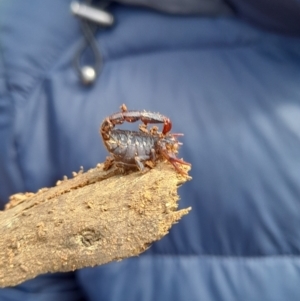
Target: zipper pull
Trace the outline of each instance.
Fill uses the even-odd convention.
[[[71,12],[76,16],[81,18],[92,22],[102,26],[112,26],[114,22],[114,18],[112,14],[109,13],[102,9],[94,7],[90,5],[75,1],[71,3],[70,8]]]

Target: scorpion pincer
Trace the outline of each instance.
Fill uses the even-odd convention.
[[[156,161],[163,158],[169,161],[174,166],[175,170],[181,174],[186,175],[187,173],[178,166],[181,165],[191,165],[189,163],[177,158],[176,155],[181,144],[176,137],[183,135],[169,133],[172,127],[170,119],[165,116],[158,113],[143,111],[128,111],[125,105],[122,105],[120,111],[104,119],[100,127],[100,131],[104,144],[108,151],[112,156],[116,166],[125,169],[137,168],[141,171],[145,171],[145,164],[150,167],[149,161],[153,166]],[[125,121],[131,123],[139,120],[142,121],[145,126],[144,130],[135,131],[116,129],[115,126],[124,123]],[[156,127],[149,132],[146,128],[148,124],[163,124],[162,132],[158,132]]]

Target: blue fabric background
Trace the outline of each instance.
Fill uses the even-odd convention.
[[[86,170],[104,160],[107,154],[98,135],[99,125],[106,116],[116,111],[123,102],[131,109],[143,109],[160,112],[169,116],[173,122],[173,131],[185,133],[180,156],[194,165],[191,174],[193,180],[180,188],[181,207],[192,206],[193,210],[176,225],[165,238],[155,244],[140,257],[91,269],[85,269],[72,273],[42,276],[14,288],[0,290],[0,300],[207,300],[273,300],[299,300],[300,290],[300,212],[300,38],[246,24],[239,16],[223,17],[173,16],[136,8],[115,5],[111,9],[117,21],[116,27],[98,33],[96,37],[104,62],[102,73],[93,87],[82,87],[70,63],[82,38],[78,22],[69,13],[69,1],[47,0],[42,2],[35,0],[29,6],[16,1],[2,1],[0,17],[0,42],[1,46],[0,75],[0,197],[3,206],[10,194],[21,191],[35,191],[42,187],[52,185],[65,174],[69,176],[82,165]],[[284,29],[279,21],[273,28],[287,31],[288,21]]]

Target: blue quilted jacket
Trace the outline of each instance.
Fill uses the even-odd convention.
[[[35,191],[42,187],[51,186],[64,175],[69,176],[81,166],[88,169],[103,161],[107,155],[98,133],[99,125],[106,116],[116,111],[123,102],[130,109],[143,109],[160,112],[170,117],[174,124],[173,131],[185,133],[180,156],[192,163],[192,181],[180,188],[180,207],[192,206],[192,212],[171,229],[170,233],[141,256],[93,268],[88,268],[71,273],[43,275],[12,288],[0,289],[0,300],[85,301],[108,300],[171,301],[300,301],[300,5],[298,0],[275,1],[259,0],[228,1],[232,15],[189,15],[169,14],[145,8],[113,4],[109,9],[117,20],[113,27],[96,33],[95,37],[103,59],[103,70],[94,85],[87,87],[80,83],[71,61],[83,38],[78,20],[69,13],[69,0],[20,1],[5,0],[0,2],[0,201],[2,209],[10,194],[23,191]]]

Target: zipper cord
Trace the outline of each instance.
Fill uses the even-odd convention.
[[[114,19],[112,15],[104,10],[108,5],[109,3],[105,1],[100,8],[91,6],[91,0],[86,0],[85,3],[79,2],[72,2],[70,7],[73,14],[79,18],[81,25],[83,35],[83,39],[74,55],[73,62],[73,66],[77,73],[82,83],[86,85],[90,85],[94,83],[97,77],[101,73],[102,63],[102,57],[96,41],[95,36],[97,29],[107,27],[113,25]],[[92,62],[86,65],[82,63],[83,56],[89,51],[90,49],[92,56]],[[88,58],[90,61],[90,55]]]

